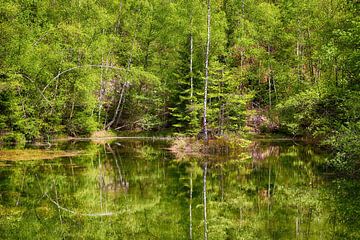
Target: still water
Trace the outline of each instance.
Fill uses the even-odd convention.
[[[120,140],[109,144],[98,144],[87,142],[60,144],[57,148],[84,151],[84,155],[48,160],[24,161],[1,161],[0,172],[0,239],[205,239],[287,239],[360,239],[360,182],[356,180],[337,178],[328,173],[324,167],[320,167],[327,156],[308,146],[288,141],[266,141],[254,142],[249,150],[231,155],[199,157],[177,156],[168,151],[169,142],[163,141],[135,140]]]

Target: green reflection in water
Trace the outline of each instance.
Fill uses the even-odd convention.
[[[317,167],[326,156],[318,153],[310,147],[295,144],[291,142],[255,142],[247,153],[238,153],[233,156],[210,156],[205,159],[184,158],[178,160],[166,150],[168,143],[159,141],[123,140],[115,143],[102,145],[87,143],[66,145],[67,149],[86,149],[87,155],[64,158],[48,161],[29,161],[9,162],[0,169],[0,239],[190,239],[204,239],[204,195],[206,195],[206,226],[208,239],[360,239],[360,206],[359,181],[346,179],[327,180],[326,174],[318,171]]]

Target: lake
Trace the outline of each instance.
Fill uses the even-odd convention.
[[[84,154],[47,160],[7,161],[0,161],[0,239],[205,239],[360,239],[360,180],[335,177],[322,164],[328,156],[315,148],[299,142],[279,140],[254,141],[248,150],[229,155],[205,156],[176,156],[168,150],[171,142],[164,140],[138,139],[120,139],[111,143],[97,144],[86,141],[59,143],[51,148],[82,151]]]

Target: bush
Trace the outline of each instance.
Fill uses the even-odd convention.
[[[68,121],[67,128],[68,133],[73,136],[79,136],[89,135],[97,130],[98,126],[98,124],[93,117],[89,116],[88,116],[83,112],[82,112],[75,114],[75,115],[72,119]]]
[[[39,119],[35,118],[23,118],[16,121],[16,123],[14,125],[14,129],[19,132],[20,132],[24,135],[27,140],[33,140],[40,137],[40,130],[42,123],[43,122]]]
[[[16,132],[11,132],[0,138],[0,142],[2,142],[6,145],[13,145],[20,146],[20,147],[25,145],[26,141],[26,139],[24,135],[20,133]]]
[[[358,120],[357,118],[360,107],[358,93],[344,90],[342,89],[329,89],[317,90],[311,89],[291,97],[285,101],[277,105],[276,109],[280,117],[280,121],[282,124],[282,128],[294,135],[309,135],[315,138],[324,139],[340,128],[347,122],[354,122]]]
[[[289,133],[296,135],[307,135],[318,139],[323,144],[329,147],[333,150],[334,156],[328,162],[330,166],[339,171],[354,171],[359,163],[360,153],[360,97],[359,92],[348,90],[341,88],[316,90],[312,89],[291,97],[277,106],[278,113],[281,118],[282,127]]]

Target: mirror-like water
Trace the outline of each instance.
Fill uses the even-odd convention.
[[[115,143],[102,145],[86,143],[65,146],[69,148],[86,150],[86,155],[49,160],[2,162],[0,169],[0,239],[203,239],[206,235],[208,239],[360,239],[360,181],[331,178],[317,168],[326,156],[318,153],[310,147],[288,142],[256,142],[247,153],[239,153],[234,156],[210,157],[202,159],[187,157],[178,159],[167,150],[168,143],[163,141],[123,140]]]

